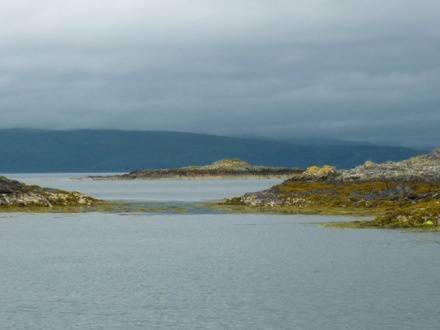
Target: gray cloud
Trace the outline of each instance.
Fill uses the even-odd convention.
[[[157,3],[137,0],[116,1],[108,0],[64,2],[49,0],[31,1],[5,0],[0,5],[0,127],[75,128],[109,128],[170,130],[239,135],[284,136],[326,136],[335,138],[421,145],[440,145],[440,134],[436,127],[440,120],[440,56],[440,2],[427,0],[353,1],[334,0],[264,1],[165,0]]]

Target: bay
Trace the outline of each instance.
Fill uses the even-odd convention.
[[[0,213],[0,323],[2,329],[355,329],[437,329],[438,315],[436,308],[439,300],[440,238],[437,233],[383,230],[356,230],[319,227],[321,222],[354,220],[340,217],[257,214],[214,214],[209,212],[193,214],[119,213],[44,214]],[[73,181],[70,174],[20,175],[7,175],[28,183],[80,191],[106,200],[195,202],[219,199],[270,187],[280,181],[273,180],[221,181]]]

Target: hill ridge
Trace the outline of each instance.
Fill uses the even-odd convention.
[[[398,161],[424,153],[418,150],[403,147],[359,146],[329,146],[301,145],[247,138],[238,138],[205,134],[181,132],[147,131],[131,131],[106,129],[98,130],[91,129],[71,130],[0,129],[0,173],[65,172],[128,172],[138,169],[177,168],[192,165],[199,166],[211,163],[219,159],[227,159],[238,158],[251,164],[266,166],[297,167],[306,167],[313,165],[333,164],[339,168],[350,168],[362,164],[367,160],[378,162],[389,160]]]

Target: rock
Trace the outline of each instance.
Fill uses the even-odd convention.
[[[338,173],[335,167],[327,165],[326,165],[322,167],[314,166],[307,168],[301,176],[301,179],[307,179],[305,180],[312,179],[327,179],[336,177]]]
[[[303,173],[267,190],[251,193],[246,193],[242,197],[229,200],[225,204],[252,206],[280,212],[318,214],[376,215],[375,219],[371,221],[360,221],[356,224],[343,224],[342,227],[371,228],[424,228],[428,230],[440,230],[440,149],[436,149],[433,153],[398,162],[386,162],[379,165],[369,161],[362,165],[349,170],[337,171],[334,167],[328,166],[321,167],[314,166],[310,167]]]
[[[190,166],[174,169],[138,170],[127,174],[112,176],[90,176],[83,179],[100,180],[129,180],[180,179],[190,180],[191,179],[254,179],[281,178],[286,179],[302,173],[304,169],[277,167],[254,166],[238,159],[225,159],[217,161],[210,165],[200,166]]]
[[[399,162],[386,162],[382,164],[376,164],[367,161],[364,165],[356,167],[353,169],[342,171],[337,178],[344,182],[357,181],[365,182],[368,181],[379,181],[422,182],[431,183],[436,182],[440,182],[440,149],[437,149],[430,154],[412,158]]]
[[[370,161],[366,161],[363,166],[365,170],[366,169],[373,169],[377,167],[377,164],[373,163],[375,162]]]
[[[225,159],[214,162],[210,165],[198,167],[201,169],[210,170],[220,170],[220,169],[224,170],[239,171],[243,171],[252,170],[253,166],[239,159]],[[187,167],[190,168],[195,168],[193,167]]]
[[[14,207],[24,208],[29,207],[42,207],[65,206],[85,206],[94,204],[100,201],[78,192],[71,192],[55,189],[38,187],[40,186],[30,186],[23,183],[0,176],[0,208],[8,209]]]

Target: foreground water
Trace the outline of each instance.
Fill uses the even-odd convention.
[[[194,214],[125,213],[35,214],[0,213],[0,328],[7,329],[353,329],[438,329],[439,271],[440,236],[436,233],[377,230],[347,230],[318,227],[319,222],[353,220],[335,217],[239,214],[215,214],[207,212]],[[276,181],[158,181],[110,182],[70,181],[65,175],[25,176],[15,175],[17,179],[32,183],[78,190],[109,200],[187,202],[217,199],[269,187]]]

